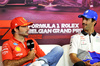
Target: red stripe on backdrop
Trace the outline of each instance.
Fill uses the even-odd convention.
[[[8,29],[0,29],[0,35],[4,35]]]
[[[43,36],[43,39],[68,39],[72,36],[70,35],[47,35]]]
[[[11,39],[12,37],[11,30],[10,30],[3,36],[2,40]]]
[[[37,39],[42,39],[42,34],[30,34],[28,37],[30,38]]]
[[[11,20],[0,20],[0,27],[10,27],[10,24]]]
[[[64,45],[69,44],[70,40],[71,39],[46,39],[40,40],[42,39],[36,39],[37,42],[42,45],[42,44],[47,45],[53,44]]]

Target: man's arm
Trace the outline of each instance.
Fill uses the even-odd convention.
[[[77,57],[77,54],[73,53],[72,53],[69,55],[71,60],[74,64],[80,61],[82,61],[82,60]],[[85,62],[83,61],[84,62],[86,66],[91,66],[90,61],[91,60],[89,60]]]
[[[77,58],[77,54],[73,53],[72,53],[69,55],[72,62],[75,63],[77,62],[82,61],[81,59]]]
[[[91,66],[100,66],[100,62],[96,62],[98,63],[95,63]]]
[[[4,60],[3,62],[4,66],[20,66],[27,62],[28,61],[32,60],[33,58],[34,60],[35,55],[34,50],[30,51],[29,51],[28,55],[25,57],[18,60]]]
[[[81,61],[83,61],[77,57],[78,49],[79,45],[77,44],[79,44],[80,36],[78,35],[73,35],[72,37],[71,35],[70,44],[70,52],[69,50],[70,55],[69,55],[72,62],[75,63]]]
[[[30,60],[26,57],[25,57],[19,60],[5,60],[3,61],[4,65],[5,66],[20,66],[24,64],[26,62]]]

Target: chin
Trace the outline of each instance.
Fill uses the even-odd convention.
[[[27,37],[29,34],[26,34]]]
[[[24,34],[26,35],[22,35],[24,36],[28,36],[28,34]]]
[[[89,30],[85,28],[84,31],[88,31]]]

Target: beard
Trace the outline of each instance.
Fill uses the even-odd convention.
[[[26,37],[29,35],[28,32],[28,31],[24,32],[19,32],[19,35]]]
[[[87,31],[88,30],[91,28],[91,25],[89,24],[82,23],[83,29]]]

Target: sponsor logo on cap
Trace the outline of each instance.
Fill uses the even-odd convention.
[[[26,19],[24,17],[23,19],[26,21]]]
[[[84,13],[88,13],[88,9],[87,11]]]
[[[15,26],[17,26],[17,23],[15,23]]]

